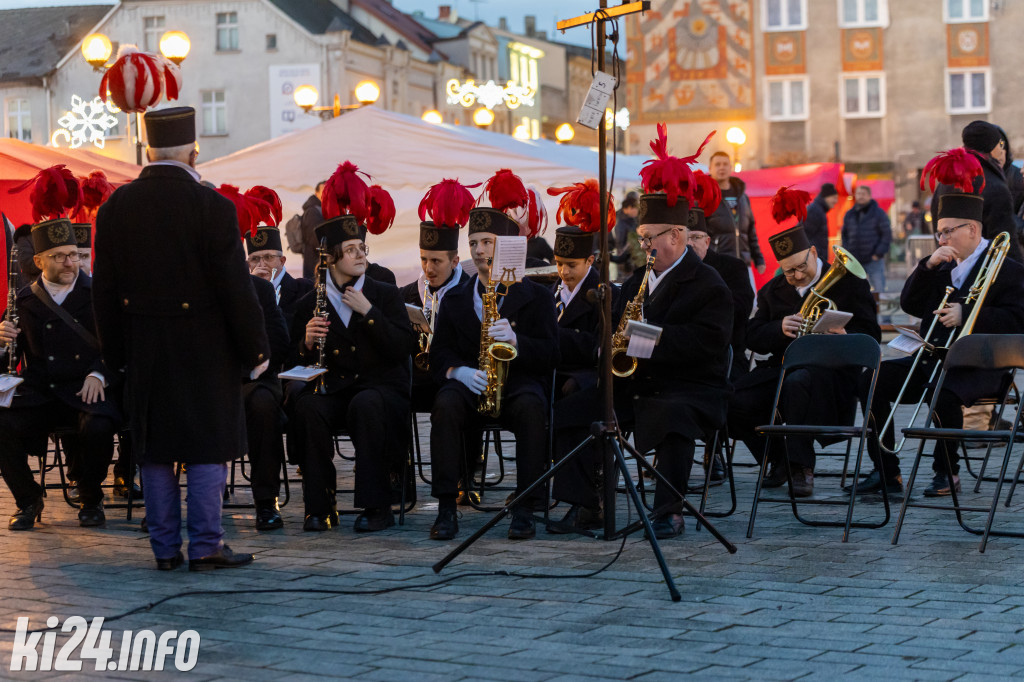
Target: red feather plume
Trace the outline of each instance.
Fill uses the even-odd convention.
[[[279,225],[283,217],[282,204],[278,194],[273,190],[265,186],[257,185],[252,187],[243,194],[247,197],[261,200],[266,204],[268,209],[267,214],[261,216],[261,222],[269,226],[275,226]]]
[[[255,236],[258,225],[264,215],[270,215],[270,205],[264,200],[240,193],[238,186],[223,184],[215,190],[235,205],[240,233],[244,237],[247,233],[251,236]]]
[[[83,195],[83,208],[91,212],[96,211],[109,197],[113,193],[114,188],[108,181],[103,171],[99,170],[94,170],[86,177],[80,179]]]
[[[509,169],[501,169],[485,182],[484,193],[487,197],[492,207],[501,211],[517,208],[527,207],[529,203],[529,195],[523,181]]]
[[[722,200],[721,190],[718,182],[698,169],[694,174],[695,178],[695,196],[696,206],[702,210],[706,216],[710,217],[718,208]]]
[[[9,190],[11,194],[23,191],[31,186],[30,200],[32,205],[33,218],[35,222],[74,215],[83,204],[83,195],[80,182],[63,163],[41,170],[36,176],[22,184]]]
[[[770,206],[774,221],[780,224],[791,217],[796,217],[798,222],[805,220],[807,213],[807,205],[811,202],[812,198],[808,192],[801,190],[794,190],[787,187],[783,187],[772,197]]]
[[[646,161],[640,173],[644,190],[649,193],[664,192],[667,196],[667,204],[674,207],[679,197],[683,197],[692,202],[694,198],[694,175],[689,165],[697,160],[716,131],[712,131],[706,138],[694,154],[682,158],[669,155],[667,149],[667,126],[663,123],[657,124],[658,138],[651,141],[650,146],[656,158]]]
[[[330,219],[347,214],[353,215],[360,223],[364,223],[368,215],[369,193],[367,184],[358,174],[371,177],[349,161],[344,161],[330,177],[324,187],[322,197],[322,211],[324,219]]]
[[[600,232],[600,190],[598,180],[594,178],[589,178],[583,182],[578,182],[566,187],[552,187],[547,190],[548,194],[552,196],[562,195],[556,217],[558,221],[568,225],[576,226],[586,232]],[[615,223],[615,213],[613,204],[609,200],[606,224],[606,229],[611,229]]]
[[[469,217],[469,212],[476,201],[468,189],[478,187],[481,183],[465,186],[459,183],[457,179],[444,179],[439,183],[433,185],[421,201],[418,208],[419,219],[426,222],[428,215],[436,227],[457,227],[467,224]]]
[[[927,178],[930,190],[934,192],[938,183],[953,186],[965,193],[974,193],[973,179],[981,175],[982,179],[980,191],[984,189],[984,172],[978,158],[967,150],[961,147],[952,149],[939,154],[927,163],[922,174],[920,186],[924,191]]]
[[[520,236],[525,236],[530,239],[546,231],[548,219],[547,211],[541,195],[534,187],[527,188],[528,201],[527,205],[510,211],[511,216],[520,226]]]
[[[368,232],[375,235],[384,233],[394,222],[396,215],[396,209],[391,195],[380,185],[371,185],[368,190],[368,209],[369,215],[366,220],[365,224]]]

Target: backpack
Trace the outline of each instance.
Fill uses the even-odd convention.
[[[301,227],[301,216],[295,213],[285,224],[285,235],[288,243],[288,247],[291,252],[298,254],[302,254],[304,245]]]

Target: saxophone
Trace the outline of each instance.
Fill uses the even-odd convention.
[[[435,293],[430,296],[430,306],[424,305],[423,312],[428,321],[430,331],[429,334],[421,333],[419,337],[419,351],[414,358],[414,365],[419,371],[426,372],[429,370],[429,352],[436,323],[438,300],[438,295]]]
[[[321,240],[321,244],[318,249],[319,261],[317,269],[315,286],[316,294],[316,305],[313,313],[314,317],[320,317],[326,321],[329,317],[326,288],[328,274],[328,256],[325,242]],[[318,358],[315,368],[325,368],[326,346],[326,335],[316,341],[318,352]],[[326,389],[324,377],[327,373],[322,373],[314,393],[324,393]]]
[[[495,341],[489,336],[489,328],[500,318],[497,303],[499,295],[496,290],[498,284],[505,283],[504,275],[501,280],[495,281],[489,277],[482,298],[481,342],[478,368],[486,374],[487,386],[480,396],[478,410],[480,414],[494,418],[500,416],[503,388],[507,375],[509,363],[517,357],[518,351],[514,346],[508,343]]]
[[[11,250],[8,266],[8,293],[5,320],[17,328],[19,320],[16,307],[18,270],[17,259],[17,245],[13,244]],[[17,348],[17,342],[16,338],[5,345],[8,358],[8,374],[12,375],[16,374],[17,364],[16,352]]]
[[[636,358],[625,355],[630,341],[624,334],[629,320],[643,321],[643,301],[646,291],[648,279],[655,261],[657,250],[653,248],[648,257],[645,272],[639,289],[635,297],[626,306],[617,329],[612,339],[612,347],[611,362],[613,374],[617,377],[629,377],[636,371],[638,363]]]

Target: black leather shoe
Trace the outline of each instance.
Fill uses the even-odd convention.
[[[791,468],[793,483],[792,482],[793,495],[797,498],[811,497],[813,495],[814,481],[814,473],[810,468],[800,465],[791,463]]]
[[[283,528],[283,520],[280,514],[278,500],[275,498],[270,500],[259,501],[255,503],[256,509],[256,518],[255,523],[257,530],[273,530]]]
[[[303,529],[305,531],[320,532],[329,530],[332,525],[329,517],[324,517],[313,515],[307,515],[304,520]]]
[[[592,509],[579,505],[572,505],[563,518],[556,524],[547,525],[548,534],[569,534],[576,530],[591,530],[603,527],[603,515],[600,509]]]
[[[77,481],[68,478],[67,483],[67,500],[73,504],[79,504],[81,500],[80,493]]]
[[[536,526],[535,521],[530,510],[518,507],[512,510],[512,517],[508,531],[508,539],[513,540],[522,540],[533,539],[536,534]]]
[[[390,508],[380,508],[378,509],[367,509],[357,517],[354,526],[355,532],[375,532],[380,531],[395,525],[395,521],[394,514]]]
[[[681,514],[675,513],[668,513],[651,522],[656,539],[671,539],[681,534],[684,529],[684,518]]]
[[[15,531],[28,530],[32,529],[36,521],[41,521],[41,513],[44,507],[44,502],[42,496],[34,502],[23,508],[19,508],[9,521],[9,530]]]
[[[444,507],[439,509],[438,515],[430,531],[430,539],[444,541],[453,539],[458,532],[457,512],[455,508]]]
[[[848,486],[844,487],[844,491],[849,491],[854,488],[856,494],[863,494],[880,493],[882,489],[882,478],[879,470],[874,470],[871,474],[856,484],[856,486]],[[885,484],[887,493],[892,494],[898,494],[903,493],[902,478],[898,473],[896,476],[886,479]]]
[[[78,518],[81,527],[96,527],[105,525],[105,514],[101,502],[96,504],[85,505],[78,511]]]
[[[157,570],[166,571],[174,570],[181,566],[184,562],[184,555],[179,551],[174,557],[168,558],[156,558]]]
[[[950,485],[950,478],[952,478],[953,484],[957,493],[961,492],[961,486],[959,477],[955,475],[951,477],[945,473],[935,473],[932,482],[929,487],[922,492],[925,497],[937,497],[946,496],[951,494]]]
[[[724,465],[720,457],[716,455],[713,459],[711,467],[710,480],[712,482],[723,482],[726,478],[726,473]]]
[[[762,484],[762,488],[776,488],[787,484],[786,472],[783,465],[770,464],[768,473],[766,474]]]
[[[233,552],[227,545],[223,545],[220,551],[210,556],[189,560],[189,571],[205,571],[226,568],[235,568],[247,565],[253,562],[255,558],[253,554],[239,553]]]
[[[127,481],[124,477],[118,476],[114,478],[113,495],[120,497],[128,497],[129,485]],[[140,486],[132,479],[130,486],[133,500],[138,500],[143,498],[143,492]]]

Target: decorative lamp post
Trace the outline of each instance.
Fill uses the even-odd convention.
[[[95,71],[100,72],[104,70],[112,54],[112,44],[108,37],[99,33],[95,33],[87,36],[83,41],[81,49],[84,59],[92,66]]]
[[[574,138],[575,134],[573,126],[568,123],[563,123],[556,128],[555,133],[555,138],[557,142],[565,144],[569,142]]]
[[[368,80],[364,80],[357,85],[354,92],[357,100],[360,105],[364,105],[374,104],[378,99],[380,95],[380,88],[375,82]]]
[[[739,172],[743,169],[740,160],[740,148],[746,141],[746,133],[740,128],[735,126],[729,128],[726,132],[726,140],[734,146],[734,172]]]
[[[380,96],[380,89],[374,81],[366,80],[359,83],[353,91],[359,104],[351,105],[342,105],[339,93],[333,94],[332,106],[315,106],[320,96],[317,88],[311,85],[302,85],[295,89],[293,96],[295,103],[306,113],[315,113],[319,115],[325,115],[329,111],[332,119],[340,116],[342,112],[357,109],[366,105],[375,103]]]
[[[164,33],[159,43],[159,49],[164,56],[180,67],[181,62],[186,58],[190,50],[190,40],[184,32],[175,30]]]

